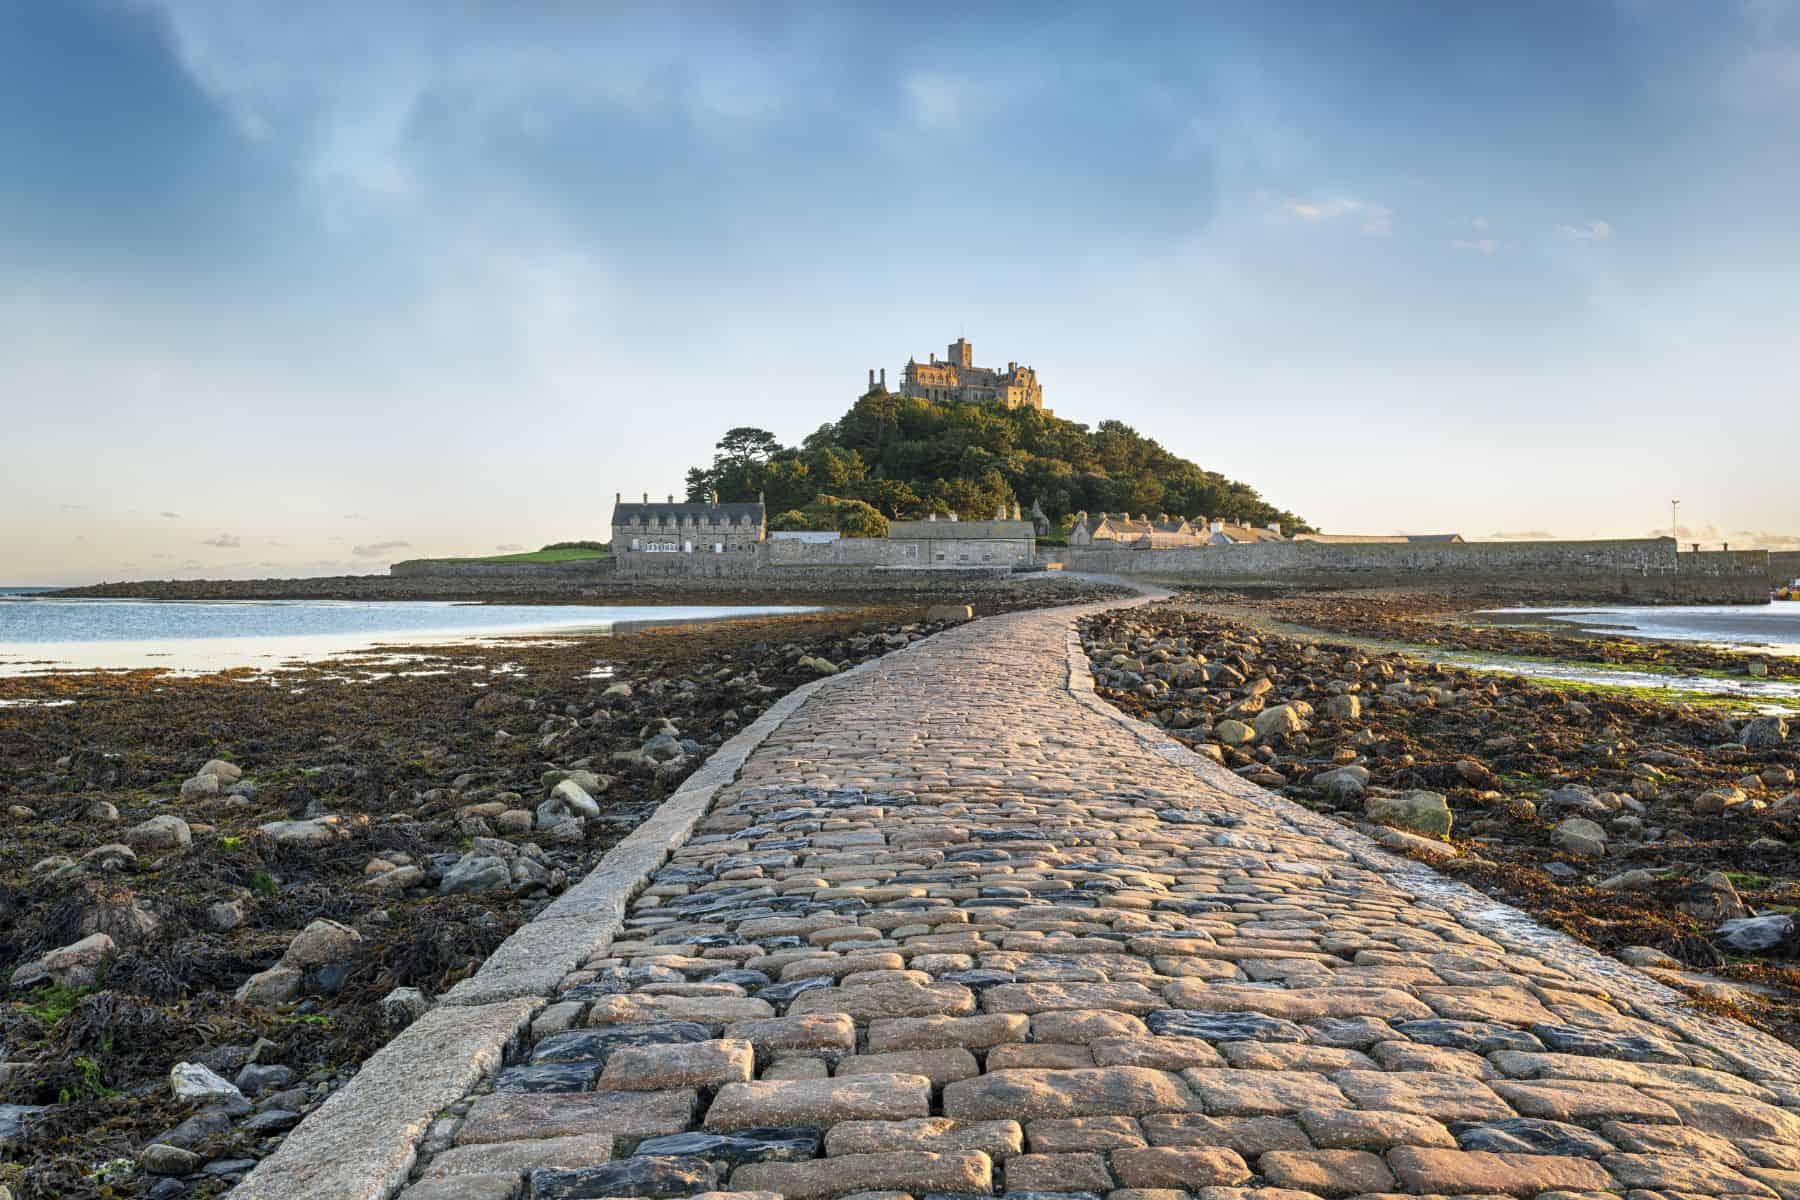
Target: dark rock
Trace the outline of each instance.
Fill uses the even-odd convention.
[[[1150,1031],[1159,1036],[1195,1037],[1215,1042],[1231,1041],[1302,1042],[1306,1040],[1305,1030],[1296,1023],[1251,1012],[1209,1012],[1178,1010],[1156,1010],[1143,1017]]]
[[[267,1091],[284,1087],[292,1080],[294,1072],[290,1067],[276,1064],[251,1064],[244,1065],[233,1082],[246,1095],[259,1095]]]
[[[264,1134],[283,1132],[296,1126],[302,1118],[299,1112],[279,1108],[269,1108],[255,1114],[243,1121],[240,1128],[251,1133]]]
[[[1641,1061],[1686,1065],[1689,1060],[1666,1041],[1645,1036],[1608,1033],[1601,1030],[1554,1024],[1539,1023],[1531,1025],[1531,1031],[1552,1051],[1580,1055],[1618,1059],[1624,1061]]]
[[[1515,1118],[1479,1124],[1457,1123],[1450,1126],[1462,1151],[1538,1154],[1597,1159],[1615,1151],[1612,1146],[1598,1136],[1578,1126],[1547,1120],[1528,1118]]]
[[[622,1046],[689,1043],[710,1040],[713,1036],[708,1026],[689,1020],[639,1023],[592,1029],[571,1030],[549,1036],[537,1043],[530,1058],[532,1064],[586,1062],[603,1065],[612,1052]]]
[[[818,987],[832,987],[833,981],[828,977],[807,977],[774,984],[758,989],[755,994],[757,998],[762,999],[772,1004],[783,1004],[788,1003],[803,992]]]
[[[598,1197],[682,1197],[719,1189],[718,1173],[711,1164],[700,1158],[638,1156],[596,1166],[568,1170],[538,1169],[532,1171],[529,1178],[530,1200],[585,1200]]]
[[[495,1078],[494,1091],[533,1092],[568,1092],[592,1090],[602,1068],[603,1063],[594,1061],[559,1061],[516,1066],[504,1070]]]
[[[225,1132],[231,1128],[232,1120],[230,1114],[220,1108],[208,1108],[185,1120],[169,1131],[151,1140],[185,1149],[192,1149],[209,1138]]]
[[[1528,1033],[1501,1025],[1481,1022],[1441,1019],[1434,1018],[1398,1022],[1394,1028],[1412,1040],[1425,1044],[1486,1054],[1497,1050],[1541,1051],[1543,1047],[1537,1038]]]
[[[636,1155],[694,1157],[734,1167],[747,1163],[766,1161],[797,1161],[817,1157],[822,1144],[822,1131],[813,1127],[792,1126],[788,1127],[757,1127],[738,1130],[728,1134],[695,1131],[651,1138],[639,1143],[634,1151]]]

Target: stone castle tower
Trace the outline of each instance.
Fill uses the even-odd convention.
[[[989,404],[1009,409],[1028,408],[1044,411],[1042,388],[1033,368],[1010,361],[1004,369],[976,367],[973,363],[973,346],[966,338],[959,338],[948,346],[946,356],[942,361],[934,354],[923,365],[910,357],[902,373],[900,394],[945,403]],[[870,369],[869,390],[877,390],[876,370]],[[880,371],[880,389],[886,391],[885,368]]]

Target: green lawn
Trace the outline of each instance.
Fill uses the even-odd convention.
[[[486,563],[558,563],[572,561],[606,558],[606,552],[583,548],[563,548],[474,558],[466,561]]]

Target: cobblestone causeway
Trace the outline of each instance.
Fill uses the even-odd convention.
[[[960,627],[818,693],[767,739],[636,903],[607,953],[568,977],[496,1079],[432,1130],[406,1200],[758,1194],[793,1197],[1079,1194],[1126,1200],[1301,1200],[1396,1193],[1469,1196],[1800,1197],[1800,1055],[1745,1027],[1681,1010],[1656,987],[1380,851],[1359,836],[1180,753],[1095,700],[1070,649],[1077,609],[1000,616]]]

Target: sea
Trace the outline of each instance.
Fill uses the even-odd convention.
[[[1699,642],[1744,649],[1758,649],[1781,655],[1800,655],[1800,601],[1774,601],[1765,605],[1637,607],[1527,608],[1492,610],[1495,614],[1541,618],[1587,630],[1655,640]]]
[[[483,605],[433,601],[224,600],[175,601],[54,597],[44,588],[0,587],[0,676],[67,670],[125,670],[157,666],[185,674],[243,667],[268,668],[374,650],[384,645],[416,645],[525,634],[617,633],[647,625],[819,611],[807,606],[680,606]]]

